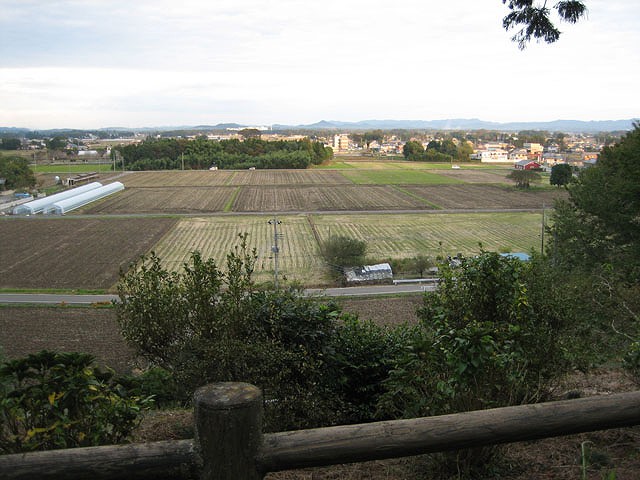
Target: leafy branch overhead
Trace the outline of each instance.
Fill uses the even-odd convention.
[[[586,16],[587,12],[586,6],[582,1],[574,0],[560,1],[554,5],[552,9],[548,8],[546,0],[541,5],[538,3],[534,4],[534,0],[502,0],[511,11],[503,20],[503,27],[507,30],[523,26],[511,39],[517,43],[520,49],[524,49],[532,38],[538,40],[542,39],[547,43],[554,43],[559,39],[561,32],[550,18],[553,10],[555,10],[560,20],[574,24]]]

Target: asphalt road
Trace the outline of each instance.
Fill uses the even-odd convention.
[[[57,304],[80,305],[88,305],[96,303],[109,302],[119,299],[117,295],[84,295],[62,294],[37,294],[7,293],[5,294],[0,294],[0,304]],[[427,291],[431,291],[435,289],[434,284],[419,284],[411,283],[409,284],[388,285],[319,289],[309,289],[305,290],[305,294],[311,296],[326,296],[330,297],[351,296],[365,296],[416,293]]]

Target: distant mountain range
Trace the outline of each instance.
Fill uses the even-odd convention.
[[[380,129],[384,130],[401,129],[442,130],[493,130],[510,131],[537,130],[571,132],[594,132],[631,130],[633,119],[622,120],[587,121],[569,120],[560,120],[545,122],[516,122],[502,123],[485,121],[477,119],[446,119],[429,121],[419,120],[367,120],[355,122],[329,121],[324,120],[314,124],[293,126],[273,125],[273,129],[306,129],[315,130],[326,129],[349,130],[365,130]]]
[[[594,121],[560,120],[545,122],[514,122],[502,123],[485,121],[477,119],[447,119],[443,120],[367,120],[352,122],[322,120],[316,123],[305,125],[293,125],[275,124],[271,126],[273,131],[294,130],[364,131],[371,130],[481,130],[516,131],[530,130],[593,133],[598,132],[627,131],[633,128],[633,119],[621,120],[602,120]],[[115,127],[96,129],[63,129],[37,130],[40,134],[52,135],[86,132],[146,132],[144,133],[175,131],[221,131],[256,126],[251,124],[225,123],[214,125],[146,127],[137,128]],[[25,128],[5,127],[0,127],[0,135],[22,136],[34,131]]]

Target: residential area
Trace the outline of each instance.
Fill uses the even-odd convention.
[[[575,133],[571,134],[541,131],[511,132],[485,131],[452,132],[448,131],[421,132],[409,130],[387,131],[380,130],[343,132],[313,131],[276,131],[267,126],[254,127],[232,127],[208,131],[127,132],[123,131],[97,134],[92,132],[75,132],[74,136],[62,133],[52,136],[35,136],[36,132],[21,136],[11,137],[5,133],[0,141],[0,150],[19,150],[35,164],[72,161],[88,163],[113,161],[112,147],[140,143],[149,138],[175,138],[190,139],[205,138],[213,141],[236,140],[241,141],[251,138],[258,138],[264,141],[294,141],[308,139],[321,142],[339,155],[382,157],[402,156],[407,142],[416,142],[426,151],[437,145],[449,145],[449,149],[438,149],[443,153],[450,155],[452,164],[456,162],[475,161],[492,164],[510,164],[516,169],[539,169],[548,170],[556,164],[565,163],[578,168],[594,164],[602,148],[620,137],[616,134]]]

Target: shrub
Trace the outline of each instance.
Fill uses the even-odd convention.
[[[117,382],[123,386],[132,396],[153,399],[153,403],[156,408],[169,408],[186,403],[186,401],[180,393],[180,389],[171,373],[163,368],[157,367],[151,367],[143,372],[139,375],[125,375],[117,378]]]
[[[412,417],[443,414],[533,402],[545,397],[550,383],[566,370],[570,363],[566,361],[562,334],[566,326],[564,314],[553,294],[541,291],[541,285],[534,281],[539,270],[535,263],[524,263],[516,259],[485,252],[474,258],[463,258],[460,266],[440,265],[441,282],[436,292],[425,295],[423,305],[419,311],[421,326],[414,331],[405,351],[400,357],[385,383],[387,391],[381,398],[380,409],[391,416]],[[491,459],[495,451],[489,449],[453,457],[454,468],[471,472]]]
[[[405,326],[391,327],[383,327],[367,320],[360,320],[354,315],[343,315],[342,322],[339,322],[330,346],[330,354],[327,360],[327,380],[331,394],[335,401],[335,409],[338,423],[345,424],[367,422],[377,419],[377,403],[384,390],[384,382],[387,378],[396,358],[402,350],[409,329]]]
[[[124,337],[151,365],[162,367],[172,374],[180,390],[181,398],[188,399],[196,388],[207,383],[222,381],[242,381],[252,383],[262,388],[266,399],[265,420],[268,429],[296,428],[321,423],[332,415],[328,406],[332,397],[325,394],[325,364],[327,350],[340,312],[335,304],[322,305],[292,289],[261,291],[256,288],[251,277],[256,254],[247,250],[244,235],[238,248],[228,255],[226,269],[220,270],[212,259],[204,260],[196,251],[181,272],[170,272],[163,267],[158,257],[142,258],[137,266],[121,277],[118,287],[121,301],[115,305],[118,319]]]
[[[405,354],[392,374],[388,386],[399,414],[412,416],[429,415],[494,407],[536,401],[545,396],[549,383],[568,367],[564,354],[560,332],[564,329],[565,321],[552,299],[535,291],[533,278],[537,276],[532,263],[524,263],[516,259],[502,257],[494,253],[483,253],[476,258],[463,259],[460,267],[440,266],[441,282],[437,292],[425,295],[423,307],[419,311],[422,326],[414,335]]]
[[[130,397],[120,385],[116,384],[112,373],[102,371],[92,365],[94,358],[90,355],[82,353],[61,353],[43,351],[23,358],[6,362],[0,369],[0,384],[3,390],[0,397],[0,452],[7,453],[77,447],[119,443],[125,440],[140,421],[142,411],[150,406],[151,400],[147,398]]]

